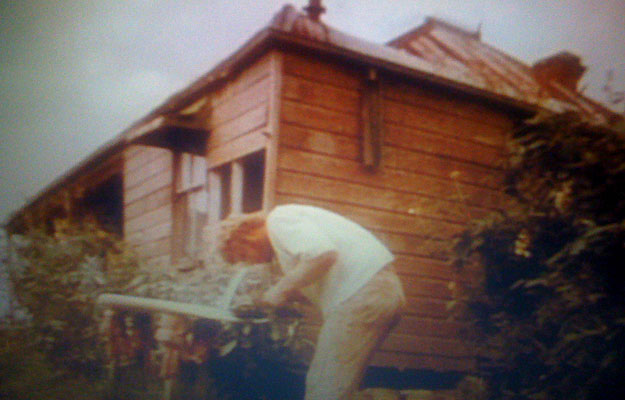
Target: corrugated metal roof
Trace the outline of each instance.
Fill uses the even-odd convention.
[[[575,90],[571,90],[556,81],[542,82],[538,79],[532,67],[481,41],[480,32],[468,32],[439,19],[428,18],[424,25],[390,42],[389,46],[406,51],[416,57],[426,60],[435,65],[450,66],[461,69],[477,87],[525,102],[560,111],[571,110],[579,112],[587,118],[596,122],[606,122],[615,115],[605,107],[593,101]],[[577,59],[577,57],[568,53],[560,53],[559,56]],[[584,67],[578,66],[583,71]]]

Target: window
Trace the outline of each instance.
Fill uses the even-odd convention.
[[[174,215],[173,238],[174,242],[173,251],[174,259],[185,257],[195,259],[198,251],[201,249],[202,231],[207,219],[208,201],[206,189],[206,165],[204,157],[199,156],[188,153],[176,153],[175,158],[175,180]]]
[[[263,206],[264,184],[265,162],[265,156],[264,151],[260,151],[242,159],[243,173],[243,186],[242,209],[243,213],[247,213],[262,210]]]
[[[213,169],[209,171],[209,219],[211,223],[217,222],[226,218],[232,214],[250,213],[263,210],[265,163],[265,151],[261,150]]]

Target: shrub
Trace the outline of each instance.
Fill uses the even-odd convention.
[[[33,231],[21,239],[9,267],[14,290],[19,303],[26,308],[31,318],[31,331],[40,350],[61,370],[73,371],[88,375],[98,373],[103,361],[99,346],[98,327],[95,311],[95,298],[103,292],[119,292],[133,277],[138,265],[135,258],[118,237],[93,225],[73,225],[66,221],[57,221],[56,233],[50,235],[40,231]]]
[[[458,239],[455,247],[458,266],[479,262],[484,268],[483,282],[475,288],[468,300],[478,340],[494,363],[482,363],[482,373],[488,377],[494,398],[534,399],[561,398],[595,399],[623,397],[624,391],[620,378],[625,367],[625,284],[623,262],[625,257],[625,136],[621,133],[585,122],[574,115],[539,116],[514,133],[511,143],[511,156],[506,183],[511,203],[501,212],[477,222]]]

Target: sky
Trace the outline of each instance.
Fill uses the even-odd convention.
[[[0,221],[5,222],[7,217],[54,180],[106,142],[232,53],[256,32],[264,27],[286,2],[274,0],[127,0],[72,0],[0,1],[0,195]],[[426,16],[435,16],[471,30],[481,27],[483,41],[529,64],[564,49],[578,54],[588,69],[581,83],[587,95],[602,101],[606,99],[602,91],[608,69],[614,71],[614,88],[625,90],[625,0],[323,0],[328,12],[321,19],[336,29],[376,43],[384,43],[422,24]],[[290,0],[299,9],[307,4],[308,0]]]

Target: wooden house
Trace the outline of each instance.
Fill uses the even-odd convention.
[[[436,371],[469,371],[474,365],[473,351],[461,337],[462,323],[448,319],[447,303],[454,297],[454,282],[472,279],[472,272],[461,276],[445,262],[450,239],[472,220],[500,207],[502,198],[501,183],[508,135],[518,122],[540,110],[575,110],[596,121],[608,121],[614,114],[577,92],[577,84],[584,70],[578,57],[563,52],[530,67],[481,41],[479,32],[470,32],[436,19],[428,19],[424,25],[384,45],[370,43],[325,25],[313,9],[304,14],[287,5],[259,32],[214,69],[155,109],[48,187],[9,220],[10,231],[19,231],[44,220],[52,230],[54,217],[91,215],[124,235],[151,268],[166,268],[184,257],[195,258],[203,245],[202,234],[233,214],[248,213],[286,203],[314,204],[339,212],[374,232],[394,253],[408,299],[407,313],[374,357],[373,365]]]

